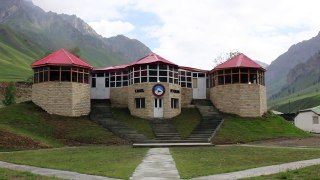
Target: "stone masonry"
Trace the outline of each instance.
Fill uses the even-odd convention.
[[[267,111],[266,94],[266,87],[258,84],[230,84],[228,85],[222,85],[216,86],[210,89],[210,99],[215,106],[222,112],[236,114],[243,117],[258,117],[263,115]]]
[[[113,107],[128,107],[128,87],[122,87],[118,88],[110,88],[110,100]]]
[[[181,106],[183,107],[187,107],[191,104],[193,97],[193,89],[191,88],[181,88]]]
[[[54,114],[58,115],[75,117],[79,116],[88,115],[90,112],[90,84],[86,84],[69,82],[44,82],[42,83],[33,84],[32,89],[32,101],[50,114]]]
[[[153,95],[152,90],[153,86],[159,83],[145,83],[143,84],[135,84],[128,86],[128,107],[132,115],[139,117],[148,119],[152,119],[154,116],[154,100],[155,96]],[[175,98],[179,99],[179,102],[181,102],[181,95],[180,93],[170,93],[170,89],[179,90],[180,92],[180,86],[175,84],[164,83],[160,83],[165,87],[166,91],[164,95],[161,97],[163,100],[163,108],[164,114],[163,114],[165,119],[170,118],[171,118],[180,114],[181,112],[181,103],[179,105],[177,109],[172,109],[171,106],[171,98]],[[138,110],[135,106],[135,98],[145,98],[145,108],[139,109]],[[136,90],[141,90],[142,88],[144,92],[136,92]]]

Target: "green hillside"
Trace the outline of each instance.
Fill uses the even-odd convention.
[[[6,107],[0,109],[0,151],[5,150],[36,149],[41,148],[59,147],[66,145],[99,144],[109,145],[118,144],[126,144],[126,142],[95,123],[89,121],[88,117],[79,117],[75,118],[53,115],[49,115],[40,108],[31,102],[26,102],[17,104]]]
[[[0,24],[0,81],[17,81],[26,79],[32,75],[31,71],[30,64],[37,59],[43,56],[45,51],[36,44],[26,38],[15,32],[10,28]]]
[[[299,111],[300,110],[311,108],[320,105],[320,92],[316,91],[312,93],[307,93],[303,95],[299,95],[299,94],[289,96],[275,101],[271,101],[269,104],[269,109],[276,110],[285,113],[289,112],[294,113]]]

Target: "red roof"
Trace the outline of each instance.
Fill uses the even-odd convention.
[[[190,67],[183,66],[179,66],[180,69],[182,69],[195,72],[200,72],[207,73],[208,71],[209,70],[204,70]]]
[[[161,63],[168,64],[172,65],[177,66],[177,65],[169,61],[158,55],[154,53],[149,54],[148,56],[144,57],[139,60],[132,63],[131,65],[149,64],[155,63],[159,63],[159,62]]]
[[[95,68],[94,71],[109,71],[121,69],[127,68],[129,65],[114,65],[116,66],[112,66],[101,68]]]
[[[84,67],[92,69],[92,66],[83,60],[75,56],[71,53],[63,49],[61,49],[57,51],[31,64],[33,65],[30,66],[35,67],[49,65],[71,65]]]
[[[248,68],[255,68],[260,69],[265,71],[265,69],[263,68],[258,64],[254,61],[248,57],[241,53],[241,54],[238,55],[217,66],[213,69],[216,70],[222,69],[237,68],[243,67]]]

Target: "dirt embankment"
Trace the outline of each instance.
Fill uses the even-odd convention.
[[[8,149],[34,149],[45,148],[49,148],[49,147],[45,145],[35,141],[29,138],[15,134],[8,132],[0,131],[0,148],[2,147]]]
[[[18,103],[28,101],[32,100],[31,99],[32,89],[32,85],[25,83],[21,82],[17,82],[15,83],[16,89],[16,102]],[[4,82],[0,82],[0,100],[1,102],[4,98],[5,94],[5,89],[8,85],[10,83]]]

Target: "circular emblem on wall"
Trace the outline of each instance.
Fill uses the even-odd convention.
[[[155,84],[152,89],[153,94],[158,97],[160,97],[164,95],[165,91],[165,87],[161,84]]]

